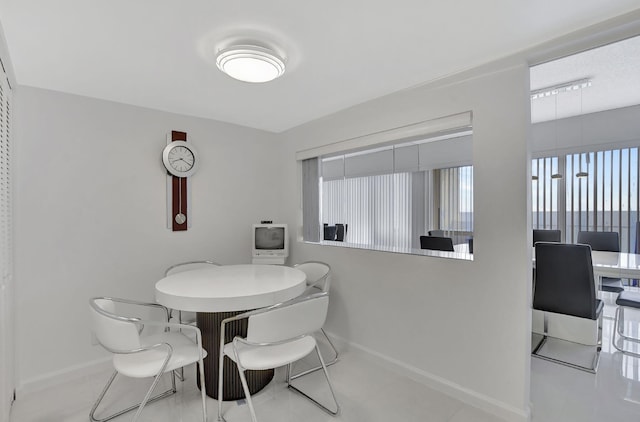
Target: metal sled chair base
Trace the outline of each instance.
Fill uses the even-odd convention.
[[[325,366],[330,366],[334,364],[338,361],[338,352],[335,346],[326,333],[323,328],[321,331],[326,339],[334,353],[334,357],[330,362],[325,362]],[[305,375],[309,374],[322,369],[322,365],[318,365],[318,366],[311,368],[291,376],[290,379],[293,380]]]
[[[107,383],[90,412],[90,419],[94,422],[105,422],[115,418],[133,410],[138,409],[134,421],[138,417],[143,407],[147,404],[169,396],[174,394],[177,392],[174,374],[171,375],[172,383],[172,387],[164,392],[150,398],[151,394],[158,383],[160,377],[157,377],[148,391],[143,401],[128,408],[124,409],[104,418],[99,419],[95,418],[95,412],[118,374],[115,370]]]
[[[549,337],[545,335],[539,344],[532,353],[534,357],[552,362],[576,369],[577,369],[594,374],[596,373],[598,368],[601,349],[601,345],[600,343],[596,346],[596,352],[591,366],[587,367],[569,362],[538,354],[540,350],[544,345]]]

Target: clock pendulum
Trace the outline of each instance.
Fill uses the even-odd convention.
[[[179,181],[178,194],[179,199],[178,200],[179,204],[178,208],[178,212],[175,216],[174,221],[179,225],[181,225],[185,223],[187,219],[185,215],[182,211],[182,185],[181,181]]]

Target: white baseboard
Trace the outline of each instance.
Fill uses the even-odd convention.
[[[363,356],[396,373],[410,378],[415,381],[444,393],[472,406],[492,414],[508,422],[529,422],[531,418],[531,408],[519,409],[472,390],[466,388],[443,378],[427,372],[353,342],[348,341],[332,333],[328,332],[333,342],[339,350],[353,350],[363,354]],[[25,381],[15,390],[18,398],[44,389],[51,388],[63,383],[75,380],[112,370],[111,357],[101,359],[42,375]]]
[[[16,387],[16,397],[20,398],[35,392],[54,387],[58,385],[66,382],[78,380],[87,377],[106,371],[113,370],[112,361],[112,356],[107,357],[78,365],[72,366],[61,370],[48,373],[40,376],[25,380]]]
[[[354,350],[361,353],[366,357],[386,368],[400,375],[406,376],[413,380],[457,399],[469,405],[494,415],[508,422],[531,422],[531,405],[526,409],[519,409],[475,391],[466,388],[443,378],[407,364],[403,362],[382,354],[356,343],[348,341],[327,331],[327,333],[339,350]]]

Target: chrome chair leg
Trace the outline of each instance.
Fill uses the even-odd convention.
[[[597,320],[598,334],[596,350],[591,367],[587,367],[575,364],[539,354],[540,351],[548,339],[548,316],[545,312],[544,317],[543,339],[541,341],[532,353],[534,357],[552,362],[576,369],[595,374],[599,365],[600,354],[602,347],[602,324],[603,312],[601,312]]]
[[[321,364],[320,368],[323,370],[324,374],[332,396],[336,407],[335,411],[330,410],[330,409],[322,404],[318,401],[296,387],[290,383],[292,376],[287,381],[287,387],[293,390],[307,398],[318,406],[326,412],[334,416],[338,414],[340,410],[340,407],[337,401],[329,376],[326,365],[323,359],[319,349],[318,345],[316,345],[315,350]]]
[[[223,391],[224,364],[224,356],[223,346],[221,346],[219,356],[219,363],[218,370],[219,374],[218,381],[218,418],[217,420],[221,422],[227,422],[222,415]],[[223,345],[224,337],[224,324],[221,333],[221,345]]]
[[[95,417],[95,413],[98,407],[101,403],[110,387],[118,374],[118,372],[114,371],[91,410],[89,415],[92,422],[105,422],[131,411],[137,409],[141,410],[141,402],[125,409],[117,412],[104,418],[99,419]],[[150,403],[169,396],[176,393],[175,379],[172,374],[172,388],[151,398],[147,398],[145,404]],[[158,383],[154,379],[154,384],[147,394],[148,396],[153,391],[153,387]],[[137,418],[137,416],[133,419]]]
[[[330,366],[334,364],[338,361],[338,352],[335,346],[326,333],[322,327],[321,331],[324,336],[332,349],[334,353],[334,357],[330,362],[326,362],[326,366]],[[296,379],[300,377],[319,370],[323,368],[320,364],[318,366],[311,368],[294,375],[291,375],[291,379]]]
[[[238,365],[238,370],[245,396],[250,412],[252,420],[252,422],[257,422],[257,420],[253,404],[248,386],[245,375],[245,370]]]
[[[618,306],[616,310],[614,325],[614,330],[612,339],[612,343],[615,349],[625,354],[636,357],[640,357],[640,353],[632,352],[634,351],[627,350],[620,346],[618,346],[616,336],[621,339],[621,343],[625,341],[630,341],[636,343],[640,343],[640,338],[630,337],[624,334],[624,307]]]

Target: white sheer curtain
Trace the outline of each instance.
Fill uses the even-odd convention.
[[[344,241],[370,248],[405,251],[411,249],[412,201],[412,173],[395,173],[362,177],[346,178],[322,182],[322,222],[330,225],[339,224],[348,224],[348,229]]]
[[[316,157],[311,159],[302,160],[302,199],[303,221],[303,240],[317,243],[320,239],[320,216],[319,191],[320,187],[319,170],[319,159]]]
[[[440,169],[440,193],[439,208],[440,228],[441,230],[457,232],[473,232],[473,166],[465,166],[460,167]]]

